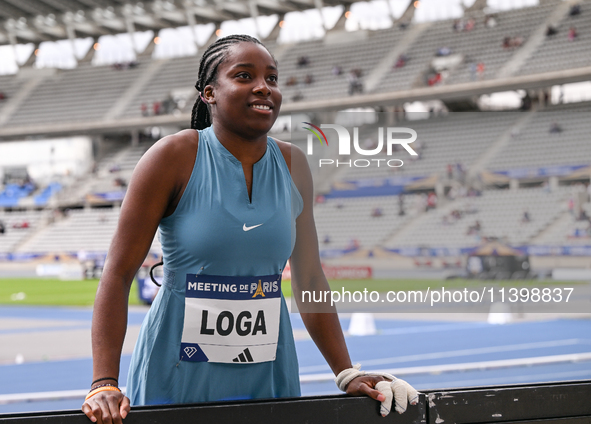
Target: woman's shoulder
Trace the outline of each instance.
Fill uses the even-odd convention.
[[[173,157],[181,159],[187,156],[191,157],[191,153],[196,154],[199,142],[199,134],[197,130],[187,129],[164,137],[155,143],[149,151],[153,149],[153,154],[165,157]]]
[[[149,173],[162,180],[172,181],[175,185],[188,179],[191,173],[195,163],[198,148],[199,136],[197,131],[193,130],[184,130],[164,137],[151,146],[145,154],[141,158],[134,172],[142,174]]]
[[[302,150],[297,146],[291,143],[280,140],[276,138],[272,137],[282,154],[289,168],[290,172],[292,172],[292,164],[295,163],[298,167],[302,165],[302,160],[306,161],[305,160],[305,156]]]

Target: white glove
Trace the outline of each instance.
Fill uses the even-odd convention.
[[[390,413],[393,399],[395,404],[395,410],[400,414],[406,411],[408,401],[413,405],[417,403],[418,399],[418,392],[410,384],[403,380],[395,378],[393,381],[381,381],[376,384],[375,389],[382,393],[385,397],[385,400],[381,402],[380,412],[382,416],[386,416]]]
[[[401,414],[406,411],[408,402],[413,405],[418,402],[418,391],[405,381],[397,378],[388,373],[374,372],[366,372],[360,370],[361,365],[357,364],[350,368],[342,371],[335,379],[336,384],[342,391],[346,391],[347,383],[360,376],[380,376],[388,379],[392,381],[381,381],[376,384],[375,389],[382,393],[386,398],[381,404],[380,411],[381,415],[385,417],[390,413],[392,405],[393,398],[395,402],[395,410]]]

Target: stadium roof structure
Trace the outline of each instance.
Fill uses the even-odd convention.
[[[97,38],[102,35],[167,28],[208,23],[220,23],[224,21],[275,14],[283,15],[289,12],[338,5],[350,5],[355,0],[151,0],[142,2],[137,0],[0,0],[0,44],[36,43],[81,37],[92,37]]]

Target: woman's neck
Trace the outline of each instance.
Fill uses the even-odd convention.
[[[266,151],[267,145],[267,134],[262,135],[253,139],[242,136],[220,126],[212,125],[215,136],[226,149],[244,165],[249,164],[253,164],[257,162],[262,158]]]

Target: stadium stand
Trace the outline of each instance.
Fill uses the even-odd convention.
[[[488,26],[481,11],[463,19],[474,19],[474,29],[454,31],[455,20],[440,21],[430,24],[412,24],[406,29],[396,27],[380,30],[330,34],[324,39],[293,44],[278,44],[274,41],[265,42],[279,59],[285,104],[297,101],[349,97],[349,71],[357,70],[361,82],[373,93],[395,92],[429,85],[429,77],[440,73],[442,82],[447,85],[498,78],[501,70],[510,62],[514,62],[509,74],[528,75],[555,70],[581,68],[591,65],[585,53],[589,43],[587,35],[591,30],[588,1],[581,3],[581,15],[572,17],[562,12],[567,9],[562,1],[552,0],[536,6],[493,14],[495,26]],[[195,94],[192,88],[195,82],[199,55],[192,57],[157,60],[140,57],[136,66],[123,70],[82,62],[76,69],[32,72],[0,77],[0,91],[7,93],[4,107],[0,102],[0,121],[7,127],[19,127],[29,124],[33,115],[35,124],[113,120],[142,116],[142,104],[146,105],[150,116],[154,102],[163,102],[172,97],[183,97],[182,113],[190,110]],[[545,37],[530,45],[532,51],[519,58],[531,35],[540,34],[558,10],[560,33],[552,37]],[[398,51],[406,56],[403,66],[382,68],[392,62],[391,54]],[[522,47],[502,48],[505,37],[522,39]],[[23,90],[23,98],[12,111],[7,108],[8,100]],[[568,41],[567,32],[571,25],[576,26],[579,35],[575,41]],[[38,85],[29,93],[24,86],[35,78],[40,78]],[[297,58],[308,57],[308,65],[298,67]],[[441,58],[436,55],[439,49],[447,50]],[[478,63],[484,64],[482,72],[478,71]],[[305,83],[307,74],[312,82]],[[430,83],[439,84],[437,77]],[[416,37],[408,35],[416,30]]]
[[[497,25],[493,28],[486,27],[484,23],[484,16],[478,16],[476,26],[470,31],[453,31],[454,20],[447,20],[434,23],[416,42],[409,51],[408,64],[401,68],[395,69],[387,75],[380,86],[381,91],[393,91],[428,85],[427,76],[439,49],[446,48],[451,52],[446,57],[459,56],[460,62],[455,70],[451,64],[448,71],[449,79],[444,78],[445,82],[450,84],[469,81],[475,79],[488,79],[495,78],[497,72],[505,62],[509,60],[516,51],[503,49],[503,38],[507,36],[514,37],[520,36],[526,39],[531,33],[546,17],[557,3],[499,13],[495,18]],[[475,71],[471,72],[472,64],[484,63],[484,72],[480,77]]]
[[[485,190],[481,196],[469,197],[450,202],[444,206],[429,211],[413,222],[413,225],[406,228],[385,243],[386,247],[392,248],[411,247],[445,247],[461,248],[478,246],[484,238],[501,240],[510,245],[518,246],[527,244],[536,236],[556,220],[565,209],[568,189],[562,188],[550,194],[539,188],[506,190]],[[522,221],[523,213],[527,210],[531,220],[526,223]],[[480,222],[480,230],[469,231],[476,222]]]
[[[355,198],[338,198],[328,199],[323,203],[316,203],[315,208],[315,218],[317,226],[321,250],[370,248],[380,244],[411,219],[417,209],[413,207],[417,202],[416,196],[410,195],[405,198],[405,215],[399,216],[398,198],[394,196],[375,196]]]
[[[587,158],[591,152],[591,146],[588,141],[588,136],[591,124],[585,117],[591,112],[591,104],[573,104],[561,105],[539,111],[527,125],[514,136],[510,143],[487,165],[490,170],[503,170],[519,168],[566,165],[578,165],[588,163]],[[555,132],[552,132],[552,126],[556,125]]]
[[[103,118],[119,97],[132,82],[140,76],[147,63],[140,60],[136,67],[123,70],[117,70],[110,67],[97,67],[87,63],[80,64],[76,69],[70,70],[56,71],[54,75],[48,76],[21,105],[17,112],[13,114],[7,125],[29,125],[33,116],[35,124],[51,123],[61,121],[70,122],[99,120]]]
[[[25,243],[20,246],[17,250],[21,252],[38,253],[44,253],[61,252],[74,254],[82,250],[102,254],[106,254],[116,227],[119,214],[119,208],[99,208],[89,209],[73,209],[68,211],[63,218],[56,219],[54,223],[35,234]],[[160,251],[160,246],[156,236],[153,245],[154,251]]]
[[[483,239],[496,238],[512,245],[585,244],[586,222],[573,219],[566,207],[571,195],[567,185],[577,181],[589,181],[584,171],[591,151],[586,137],[590,129],[587,118],[591,107],[589,103],[548,106],[536,103],[531,111],[514,112],[432,113],[427,120],[410,115],[395,124],[414,128],[420,137],[413,146],[420,153],[416,159],[402,150],[394,151],[405,163],[402,168],[374,167],[341,169],[330,175],[325,201],[315,204],[320,246],[326,255],[370,250],[374,248],[441,247],[467,248],[477,246]],[[452,86],[469,82],[485,82],[509,75],[534,75],[543,72],[589,66],[587,51],[591,1],[580,2],[580,15],[569,16],[570,3],[548,0],[537,6],[495,13],[472,9],[461,19],[353,32],[329,32],[324,39],[290,44],[266,43],[279,62],[285,104],[327,99],[350,99],[350,72],[355,69],[365,92],[377,94],[419,88],[429,84],[429,76],[440,71],[442,80],[432,80],[431,84]],[[143,56],[131,67],[93,66],[86,61],[73,70],[26,70],[14,76],[0,76],[0,90],[8,97],[0,103],[0,120],[5,128],[26,128],[33,116],[35,125],[102,123],[124,119],[145,119],[142,129],[154,125],[154,102],[162,104],[160,112],[186,115],[192,107],[199,52],[196,56],[156,60]],[[45,253],[55,250],[73,253],[79,250],[106,252],[126,187],[136,163],[154,141],[138,142],[137,132],[130,147],[128,136],[118,138],[119,144],[99,141],[102,157],[91,174],[75,181],[58,180],[32,192],[3,186],[0,201],[4,207],[27,207],[46,217],[56,206],[62,211],[73,207],[67,216],[48,222],[31,219],[34,230],[10,244],[4,236],[3,250],[24,253]],[[376,146],[378,124],[360,126],[360,143],[367,148]],[[425,193],[438,191],[438,207],[425,211]],[[379,193],[367,189],[387,181],[396,186],[393,191]],[[543,33],[549,22],[556,23],[559,33],[548,38]],[[405,215],[399,215],[398,192],[404,192]],[[579,33],[575,41],[568,40],[567,31],[573,25]],[[292,141],[304,147],[303,135],[295,131]],[[526,224],[520,221],[527,207],[532,219]],[[588,212],[588,202],[578,202],[577,207]],[[384,151],[373,158],[391,159]],[[9,109],[5,106],[15,97],[20,98]],[[554,177],[551,188],[540,186]],[[358,190],[353,197],[347,193],[351,186]],[[482,229],[470,232],[477,220]],[[483,71],[474,66],[483,62]]]
[[[48,211],[37,211],[33,210],[27,211],[20,211],[8,212],[0,209],[0,220],[4,226],[4,233],[0,233],[0,253],[8,253],[15,252],[21,244],[27,240],[31,235],[35,233],[48,215]]]
[[[591,66],[591,58],[588,53],[591,47],[591,2],[585,1],[579,4],[581,13],[574,16],[566,15],[556,26],[558,33],[552,36],[548,37],[540,47],[526,63],[520,73],[521,75],[560,70],[578,67]],[[568,32],[571,27],[575,28],[578,35],[573,41],[569,39]]]
[[[448,116],[437,117],[426,120],[410,120],[398,122],[397,126],[410,127],[416,131],[419,139],[411,146],[419,152],[419,158],[415,159],[400,148],[394,156],[388,157],[385,151],[374,157],[378,159],[389,159],[393,157],[402,159],[405,165],[399,168],[380,167],[351,167],[342,179],[347,180],[386,177],[398,175],[425,176],[437,175],[443,177],[446,171],[447,165],[460,163],[469,168],[489,146],[500,138],[506,130],[517,122],[520,114],[502,113],[453,113]],[[376,125],[359,131],[360,144],[369,139],[376,147],[378,142],[378,130]]]

